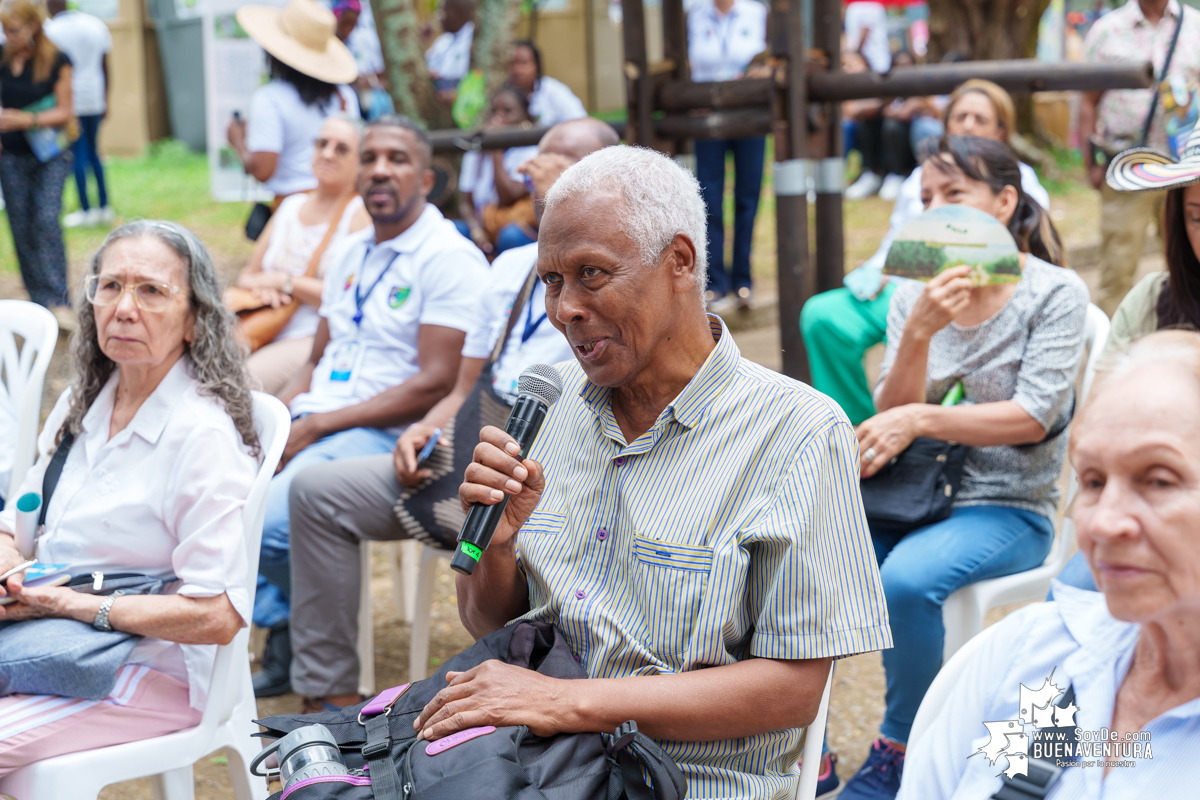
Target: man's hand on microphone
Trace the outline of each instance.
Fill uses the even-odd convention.
[[[507,546],[536,509],[544,487],[542,466],[532,459],[519,460],[520,449],[516,441],[502,430],[493,426],[487,426],[480,431],[480,442],[475,448],[473,462],[467,468],[464,481],[458,492],[465,512],[474,503],[492,505],[509,496],[505,512],[491,540],[491,547]]]

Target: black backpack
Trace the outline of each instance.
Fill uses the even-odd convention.
[[[258,721],[266,730],[258,736],[276,740],[298,728],[318,722],[333,734],[351,774],[302,780],[287,791],[287,800],[457,800],[468,797],[515,798],[522,800],[683,800],[686,796],[686,778],[655,742],[639,732],[633,720],[622,725],[609,740],[597,733],[556,735],[548,738],[537,737],[524,726],[505,727],[466,740],[433,756],[425,752],[433,743],[418,738],[412,724],[424,707],[446,685],[445,672],[467,670],[493,658],[556,678],[579,679],[588,677],[559,632],[548,622],[517,621],[480,639],[475,645],[449,659],[437,673],[408,687],[395,701],[389,712],[359,719],[365,703],[332,712],[304,715],[280,715]]]

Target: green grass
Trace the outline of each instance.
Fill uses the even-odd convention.
[[[134,158],[109,158],[105,160],[105,174],[110,203],[118,214],[117,223],[139,218],[173,220],[191,229],[208,245],[214,256],[224,266],[235,268],[247,259],[253,245],[243,235],[243,228],[250,206],[244,203],[216,203],[209,196],[207,159],[205,155],[191,151],[181,142],[165,140],[150,145],[142,156]],[[73,266],[83,262],[98,248],[108,230],[102,227],[65,229],[68,260]],[[10,233],[6,225],[0,235],[0,274],[17,274],[18,267]],[[64,191],[64,214],[80,207],[74,177],[70,176]],[[89,180],[91,198],[95,201],[95,185]]]

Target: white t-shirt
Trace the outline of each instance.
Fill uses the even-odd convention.
[[[567,85],[551,77],[544,76],[539,79],[529,100],[529,112],[539,125],[548,127],[564,121],[586,117],[587,113],[583,104]]]
[[[328,223],[305,225],[299,219],[300,209],[310,197],[306,194],[297,194],[285,198],[273,216],[273,232],[262,262],[262,272],[285,271],[294,276],[302,276],[306,273],[313,254],[328,230]],[[284,328],[272,341],[284,341],[290,339],[312,336],[316,333],[320,318],[316,308],[302,302]],[[337,228],[318,265],[318,277],[324,277],[327,272],[331,256],[350,233],[350,228],[354,215],[362,206],[361,197],[355,196],[346,207],[337,224]]]
[[[108,438],[119,372],[114,372],[83,418],[83,431],[73,445],[48,508],[45,531],[37,545],[36,557],[43,563],[68,563],[72,574],[128,572],[179,580],[167,586],[167,592],[194,598],[226,595],[244,622],[250,621],[249,568],[241,514],[258,469],[220,400],[200,395],[186,355],[175,364],[121,432]],[[215,645],[183,645],[147,637],[138,642],[126,663],[145,665],[188,682],[192,708],[203,709],[217,649]],[[38,439],[39,459],[23,479],[21,493],[40,490],[58,432],[69,410],[70,389],[61,394]],[[0,531],[13,532],[15,520],[14,503],[0,513]]]
[[[500,202],[495,186],[495,176],[491,152],[469,151],[463,155],[459,178],[459,191],[471,193],[476,212],[480,213],[486,205]],[[516,172],[517,167],[538,155],[538,146],[511,147],[505,151],[502,160],[506,171],[514,180],[523,181],[523,176]]]
[[[474,22],[467,22],[457,33],[446,32],[437,37],[425,54],[427,69],[439,78],[450,80],[461,80],[469,70],[472,43],[475,27]]]
[[[904,225],[925,211],[920,195],[922,167],[918,166],[903,182],[890,219],[889,228],[875,254],[863,264],[845,277],[844,283],[861,300],[866,300],[882,289],[884,278],[882,272],[890,246]],[[1022,190],[1045,209],[1049,211],[1050,199],[1048,193],[1041,185],[1034,169],[1023,162],[1019,162]]]
[[[73,69],[73,104],[75,113],[80,116],[91,116],[104,114],[106,110],[106,88],[102,64],[104,55],[111,51],[112,39],[108,27],[102,20],[89,14],[77,11],[64,11],[46,22],[44,28],[46,34],[58,48],[70,58]]]
[[[371,227],[348,237],[326,276],[320,315],[328,321],[330,340],[312,376],[310,391],[297,397],[291,405],[292,414],[329,412],[360,403],[402,383],[418,373],[418,336],[421,325],[444,326],[468,332],[486,322],[483,301],[489,282],[488,265],[481,252],[432,206],[427,204],[419,220],[399,236],[376,245]],[[361,325],[354,322],[361,297],[362,312]]]
[[[353,119],[360,115],[356,93],[347,87],[337,86],[338,91],[325,104],[310,106],[304,104],[295,86],[285,81],[273,80],[255,91],[250,106],[246,143],[250,152],[271,152],[279,154],[274,174],[263,184],[276,195],[286,195],[313,189],[317,183],[312,171],[314,144],[324,120],[331,114],[342,113]]]
[[[871,70],[878,73],[887,73],[891,67],[891,52],[888,31],[887,12],[882,3],[865,0],[852,0],[846,5],[844,19],[844,28],[849,49],[856,50],[861,46],[861,52]]]
[[[523,307],[512,312],[519,316],[503,351],[493,369],[493,389],[502,395],[515,398],[517,377],[530,365],[540,363],[553,365],[574,358],[574,353],[565,336],[556,329],[546,315],[544,284],[539,279],[535,284],[529,300]],[[506,329],[512,307],[537,261],[538,246],[534,243],[504,251],[491,265],[490,291],[485,300],[489,324],[478,328],[468,336],[462,353],[464,357],[486,359]]]
[[[18,426],[15,409],[4,387],[0,385],[0,500],[6,499],[14,461]]]
[[[767,6],[756,0],[736,0],[729,13],[721,15],[711,0],[688,12],[688,52],[693,81],[702,82],[731,80],[741,76],[752,59],[766,49]]]

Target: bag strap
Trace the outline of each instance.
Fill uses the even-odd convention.
[[[509,315],[505,331],[496,344],[488,360],[488,364],[493,364],[499,359],[514,328],[522,310],[530,299],[537,280],[536,263],[531,270],[521,290],[515,299]]]
[[[61,476],[67,457],[74,442],[74,434],[68,430],[63,435],[59,445],[44,474],[42,489],[42,502],[38,522],[39,530],[44,526],[50,501]]]
[[[1186,7],[1181,1],[1179,18],[1161,71],[1156,83],[1149,111],[1143,127],[1142,134],[1138,146],[1146,146],[1156,111],[1162,83],[1166,78],[1170,67],[1183,24],[1186,11]]]
[[[305,273],[305,277],[311,278],[316,276],[322,258],[338,229],[347,207],[357,195],[351,193],[342,201],[333,217],[325,234],[312,256]]]
[[[365,721],[367,740],[361,751],[370,766],[370,774],[373,796],[376,800],[401,800],[406,796],[400,785],[400,779],[391,755],[391,741],[389,725],[390,709],[389,713],[379,714],[370,718]]]
[[[683,800],[686,795],[686,780],[677,764],[670,759],[656,742],[638,731],[635,721],[629,720],[615,730],[611,752],[620,767],[624,784],[625,797],[629,800]],[[646,782],[638,762],[650,774],[652,789]]]

